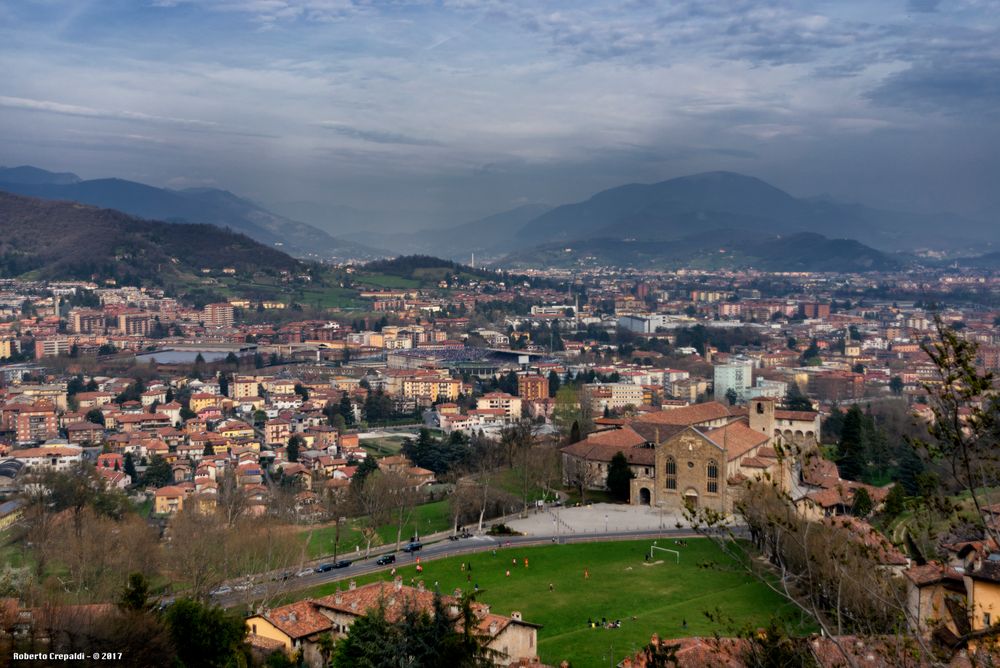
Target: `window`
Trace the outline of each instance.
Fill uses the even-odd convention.
[[[718,463],[714,460],[709,460],[707,467],[707,475],[708,479],[707,486],[707,491],[710,493],[718,493]]]
[[[756,405],[756,410],[758,414],[764,414],[764,407],[762,403],[758,402]]]
[[[989,627],[991,624],[991,613],[987,612],[983,614],[983,623],[985,627]]]
[[[677,488],[676,479],[676,461],[672,456],[668,456],[666,460],[665,473],[665,485],[666,489],[674,490]]]

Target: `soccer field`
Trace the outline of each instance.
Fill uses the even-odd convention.
[[[660,545],[681,551],[679,565],[673,555],[658,552],[655,565],[645,565],[644,557],[653,541],[607,542],[525,548],[499,548],[495,557],[491,552],[424,562],[421,578],[431,590],[437,581],[443,594],[450,594],[457,586],[466,591],[479,584],[481,600],[499,614],[521,611],[525,620],[544,625],[539,632],[539,657],[553,666],[566,658],[576,668],[610,666],[647,644],[653,632],[665,637],[732,632],[710,621],[704,613],[719,610],[740,626],[750,623],[763,625],[774,613],[794,614],[790,606],[780,597],[743,572],[732,567],[714,544],[704,539],[689,539],[686,546],[675,546],[672,540],[659,540]],[[587,621],[622,620],[619,629],[589,628]],[[398,568],[406,583],[417,576],[413,564]],[[311,596],[326,595],[336,588],[331,584],[310,591]],[[391,577],[386,573],[357,578],[358,584]],[[471,572],[460,567],[463,562],[472,566]]]

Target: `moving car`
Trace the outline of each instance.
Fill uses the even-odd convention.
[[[423,546],[421,542],[416,541],[411,542],[403,548],[404,552],[412,553],[421,550]]]
[[[387,554],[380,557],[376,560],[376,564],[382,566],[390,564],[395,563],[396,559],[396,554]]]
[[[322,573],[327,572],[334,569],[334,565],[330,563],[321,564],[314,569],[316,573]]]
[[[210,592],[210,596],[221,596],[229,594],[233,592],[233,588],[227,585],[223,585]]]
[[[345,568],[351,565],[352,562],[349,560],[338,560],[332,564],[332,568],[337,569]]]

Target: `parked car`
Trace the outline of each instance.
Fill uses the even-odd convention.
[[[404,552],[412,553],[421,550],[423,546],[421,542],[417,541],[413,541],[406,545],[403,549]]]
[[[352,562],[349,560],[339,560],[333,563],[332,568],[337,569],[345,568],[351,565]]]
[[[245,591],[249,590],[253,587],[253,583],[248,580],[238,584],[233,587],[235,591]]]
[[[376,560],[376,564],[382,566],[394,563],[396,562],[396,554],[387,554],[380,557]]]
[[[223,585],[210,592],[210,596],[221,596],[226,595],[232,593],[233,588],[227,585]]]
[[[312,574],[316,571],[315,570],[310,568],[311,569],[306,569],[301,571],[297,573],[296,574],[297,577],[304,577]]]
[[[314,569],[316,573],[322,573],[327,572],[334,569],[334,565],[330,563],[325,563],[327,564],[322,564],[318,566]]]

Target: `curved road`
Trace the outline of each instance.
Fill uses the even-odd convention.
[[[454,541],[443,540],[427,545],[417,553],[398,552],[396,563],[385,566],[375,564],[381,554],[353,561],[349,567],[319,573],[314,571],[300,577],[293,574],[285,579],[276,578],[270,581],[255,585],[251,590],[235,591],[213,597],[213,601],[225,607],[247,604],[260,599],[266,594],[286,594],[328,583],[345,580],[372,573],[391,570],[395,566],[410,566],[419,556],[422,562],[495,549],[505,549],[506,545],[523,547],[561,544],[667,538],[694,538],[700,535],[690,529],[640,530],[590,534],[511,536],[475,536]]]

